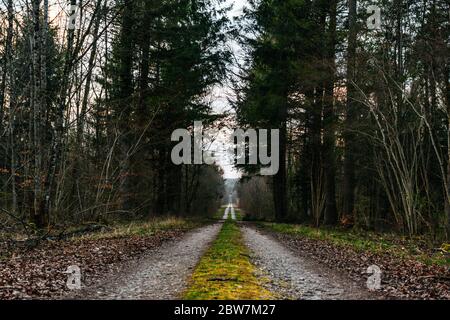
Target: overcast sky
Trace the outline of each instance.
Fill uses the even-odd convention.
[[[224,179],[230,179],[239,178],[242,174],[237,170],[235,169],[230,156],[230,145],[231,141],[229,141],[227,136],[233,131],[229,130],[227,132],[219,136],[210,148],[215,154],[218,164],[224,169]],[[228,111],[232,112],[232,108],[228,102],[228,98],[233,100],[233,90],[226,85],[222,86],[216,86],[213,91],[211,98],[213,102],[214,112],[221,113]],[[228,14],[230,19],[237,17],[242,15],[243,8],[248,4],[246,0],[229,0],[225,3],[228,5],[233,4],[233,9]],[[243,55],[239,46],[235,41],[230,41],[229,45],[237,59]]]

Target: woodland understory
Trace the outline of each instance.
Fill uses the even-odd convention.
[[[4,0],[0,5],[0,233],[44,237],[51,232],[77,226],[173,216],[188,218],[213,216],[222,203],[224,195],[223,169],[218,165],[173,165],[171,133],[178,128],[192,129],[193,121],[202,121],[206,128],[233,127],[280,130],[280,171],[273,177],[258,176],[259,166],[241,166],[243,175],[238,184],[239,204],[247,219],[297,223],[357,230],[386,231],[410,237],[425,237],[438,247],[450,237],[450,127],[449,2],[442,0],[376,0],[250,0],[242,15],[231,20],[227,3],[221,0],[70,0],[71,12],[64,0]],[[229,99],[233,112],[215,113],[211,91],[219,85],[233,90],[234,96]],[[382,26],[377,29],[368,28],[366,7],[375,4],[381,8]],[[237,55],[230,40],[242,48],[243,57]]]

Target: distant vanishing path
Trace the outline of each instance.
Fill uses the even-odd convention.
[[[236,220],[236,216],[234,207],[232,203],[230,202],[224,213],[223,221],[224,220],[228,220],[229,218],[230,212],[231,214],[231,218],[232,220]]]

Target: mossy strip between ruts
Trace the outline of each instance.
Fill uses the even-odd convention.
[[[190,300],[261,300],[274,298],[273,294],[264,288],[262,281],[255,274],[255,268],[250,261],[248,251],[243,242],[242,235],[236,222],[228,220],[224,224],[217,238],[198,264],[191,278],[190,285],[183,298]]]

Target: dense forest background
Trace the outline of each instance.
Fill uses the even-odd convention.
[[[295,0],[279,1],[262,0],[252,2],[243,19],[246,35],[241,39],[248,52],[248,60],[240,75],[242,80],[237,86],[238,99],[235,105],[240,126],[281,129],[280,173],[272,179],[248,175],[240,185],[241,207],[256,218],[306,222],[319,226],[340,224],[378,230],[394,230],[409,234],[426,233],[436,236],[449,235],[450,203],[450,146],[449,141],[450,127],[449,2],[436,0],[412,1],[319,0],[313,1]],[[381,27],[373,28],[373,10],[367,10],[374,5],[381,10]]]
[[[135,218],[141,216],[182,215],[207,215],[215,212],[221,200],[223,185],[220,167],[214,166],[174,166],[170,160],[172,132],[178,128],[187,128],[198,120],[210,125],[216,119],[206,98],[212,87],[224,79],[230,54],[223,46],[226,40],[227,28],[226,9],[220,9],[221,1],[187,0],[155,1],[136,0],[54,1],[41,0],[25,1],[8,0],[0,4],[0,210],[4,226],[29,224],[40,227],[58,224],[101,220],[113,217]]]
[[[0,5],[0,219],[1,228],[45,226],[121,217],[176,215],[211,215],[221,203],[224,187],[221,167],[204,165],[176,166],[170,161],[172,132],[179,128],[191,129],[194,121],[201,121],[208,127],[222,126],[225,116],[214,112],[209,96],[215,85],[232,82],[236,97],[232,101],[238,126],[244,128],[280,129],[280,172],[273,177],[259,177],[255,167],[243,167],[244,175],[238,187],[241,206],[248,218],[350,226],[379,230],[394,230],[410,235],[424,233],[439,237],[450,236],[450,127],[449,2],[442,0],[347,0],[251,0],[242,17],[233,22],[227,18],[228,7],[223,0],[20,0],[4,0]],[[374,4],[381,9],[382,28],[369,28],[367,7]],[[246,52],[244,60],[234,58],[228,40],[237,40]]]

